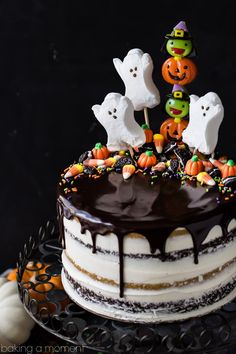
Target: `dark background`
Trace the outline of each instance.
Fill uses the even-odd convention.
[[[30,234],[35,234],[40,226],[56,215],[56,186],[59,173],[85,150],[92,147],[97,141],[106,142],[105,132],[95,119],[91,108],[93,104],[102,102],[106,94],[113,91],[124,93],[124,86],[112,63],[114,57],[123,58],[130,49],[137,47],[151,54],[155,67],[153,76],[164,101],[171,88],[161,77],[161,66],[167,56],[159,51],[165,37],[180,20],[185,20],[194,39],[199,55],[193,59],[199,68],[198,78],[188,88],[189,93],[202,95],[209,91],[216,91],[221,98],[225,107],[225,118],[220,130],[219,149],[236,158],[235,142],[236,116],[236,66],[234,62],[236,58],[236,17],[232,1],[223,1],[219,3],[211,1],[111,1],[5,0],[0,2],[0,147],[1,164],[0,221],[0,271],[15,264],[19,251]],[[165,116],[161,107],[157,107],[150,111],[151,127],[157,131]],[[137,121],[143,122],[142,114],[137,114]]]

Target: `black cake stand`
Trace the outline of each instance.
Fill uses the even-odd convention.
[[[48,221],[46,225],[40,228],[37,237],[30,237],[19,256],[17,281],[21,300],[26,310],[36,323],[49,332],[69,343],[105,353],[135,353],[139,354],[148,353],[236,353],[236,299],[219,310],[205,316],[194,318],[180,322],[159,324],[141,324],[127,323],[106,319],[82,309],[71,300],[60,285],[58,280],[62,269],[61,258],[62,249],[58,241],[59,235],[56,222]]]

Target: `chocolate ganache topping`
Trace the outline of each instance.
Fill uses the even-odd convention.
[[[70,218],[77,217],[81,224],[82,234],[88,229],[91,234],[94,254],[96,250],[96,234],[105,235],[114,232],[118,239],[120,270],[120,296],[123,297],[123,237],[130,232],[136,232],[141,234],[148,240],[150,247],[150,252],[154,253],[158,249],[162,256],[162,260],[165,261],[165,243],[172,231],[179,227],[185,227],[192,236],[194,249],[194,262],[198,264],[198,254],[204,241],[212,227],[216,225],[221,225],[224,237],[228,234],[227,227],[232,218],[236,216],[236,205],[235,192],[232,187],[236,180],[231,178],[230,187],[223,184],[221,178],[217,177],[216,168],[212,169],[212,175],[217,182],[213,186],[209,187],[199,182],[196,177],[189,176],[185,173],[169,170],[161,173],[152,169],[137,169],[131,178],[125,179],[122,174],[122,160],[126,159],[136,165],[137,156],[132,159],[127,152],[127,156],[118,160],[119,164],[112,167],[99,167],[86,170],[86,162],[78,163],[84,168],[75,176],[68,177],[67,173],[74,165],[66,170],[61,176],[58,192],[58,211],[61,237],[64,238],[63,217]],[[174,156],[173,160],[177,161]]]

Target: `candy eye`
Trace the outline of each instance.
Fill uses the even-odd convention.
[[[170,65],[168,63],[167,68],[170,68]]]
[[[115,107],[113,110],[113,111],[115,114],[117,110],[116,109]]]
[[[184,69],[187,69],[189,67],[186,65],[185,64]]]
[[[111,115],[113,113],[110,111],[108,111],[108,114]]]
[[[170,43],[172,46],[174,44],[172,40]]]
[[[182,108],[185,108],[185,105],[183,103]]]
[[[133,72],[133,69],[130,69],[130,72]]]
[[[204,106],[201,106],[202,111],[204,108]]]
[[[209,106],[205,109],[208,110],[209,110],[210,107]]]
[[[185,43],[186,48],[188,45],[188,43]]]
[[[137,71],[137,67],[135,67],[134,70]]]

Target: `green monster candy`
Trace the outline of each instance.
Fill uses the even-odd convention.
[[[189,97],[184,91],[184,90],[181,85],[177,84],[173,86],[172,94],[169,97],[166,103],[165,107],[166,111],[170,117],[175,118],[183,118],[187,116],[189,112]]]
[[[163,50],[164,48],[170,55],[180,59],[184,57],[189,56],[190,54],[194,55],[195,54],[195,50],[193,46],[192,38],[188,30],[185,22],[184,21],[180,21],[173,29],[173,31],[165,36],[166,40],[163,46]]]
[[[186,117],[188,115],[189,111],[189,102],[187,101],[171,98],[169,98],[166,103],[165,108],[169,116],[175,118],[175,117],[182,118]]]
[[[191,40],[175,39],[169,39],[166,44],[166,48],[168,53],[172,56],[179,57],[183,57],[187,56],[192,52],[193,46]]]

